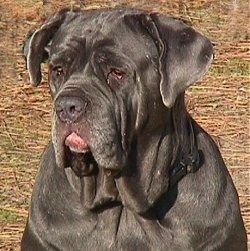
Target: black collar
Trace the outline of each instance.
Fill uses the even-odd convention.
[[[170,187],[171,187],[178,183],[183,177],[190,173],[195,173],[200,167],[200,156],[198,148],[196,144],[195,136],[191,118],[188,118],[189,135],[190,141],[190,153],[188,154],[182,154],[181,158],[178,158],[177,162],[175,162],[174,166],[171,171],[170,174]]]

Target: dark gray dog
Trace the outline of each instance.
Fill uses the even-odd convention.
[[[40,63],[48,56],[50,86],[53,99],[53,112],[52,141],[44,152],[34,187],[27,225],[22,240],[22,250],[29,251],[53,250],[74,251],[120,251],[202,251],[206,250],[239,251],[246,250],[246,235],[240,211],[237,193],[217,147],[211,138],[187,113],[184,102],[184,91],[207,71],[213,57],[213,49],[209,40],[176,18],[134,10],[97,10],[85,11],[64,9],[53,15],[31,37],[28,48],[27,62],[31,83],[36,87],[41,81]]]

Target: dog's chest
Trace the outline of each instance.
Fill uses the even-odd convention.
[[[130,251],[132,250],[139,251],[143,250],[148,251],[162,251],[167,249],[161,245],[168,243],[159,236],[165,236],[158,227],[158,226],[153,223],[138,219],[131,211],[125,209],[121,210],[121,208],[115,208],[113,209],[104,211],[97,216],[93,214],[91,215],[87,214],[81,218],[77,217],[69,223],[67,221],[63,225],[61,219],[57,231],[54,227],[54,233],[50,231],[48,238],[52,238],[55,246],[61,247],[65,247],[65,251],[74,250],[74,251],[87,250],[104,251],[108,250],[113,251]],[[66,231],[61,231],[62,226]],[[159,246],[159,242],[163,243]],[[60,234],[56,234],[60,232]]]

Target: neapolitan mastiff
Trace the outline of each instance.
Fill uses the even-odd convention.
[[[237,251],[246,250],[246,234],[240,212],[237,193],[217,146],[210,137],[189,115],[184,104],[184,91],[207,71],[213,58],[213,48],[209,40],[176,18],[131,9],[93,10],[86,11],[63,9],[52,16],[32,35],[28,47],[27,64],[31,83],[36,87],[41,81],[41,62],[48,56],[50,89],[53,100],[52,142],[48,146],[43,155],[33,191],[28,219],[20,248],[25,251],[55,250],[70,251],[90,250],[97,251],[202,251],[206,250]]]

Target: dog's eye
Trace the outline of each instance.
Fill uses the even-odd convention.
[[[124,79],[123,78],[125,74],[125,73],[120,70],[113,68],[111,68],[109,74],[108,72],[108,76],[107,77],[109,78],[111,76],[118,80]]]
[[[59,77],[64,75],[64,71],[62,67],[61,66],[57,66],[52,69],[52,70],[57,78],[58,77]]]

